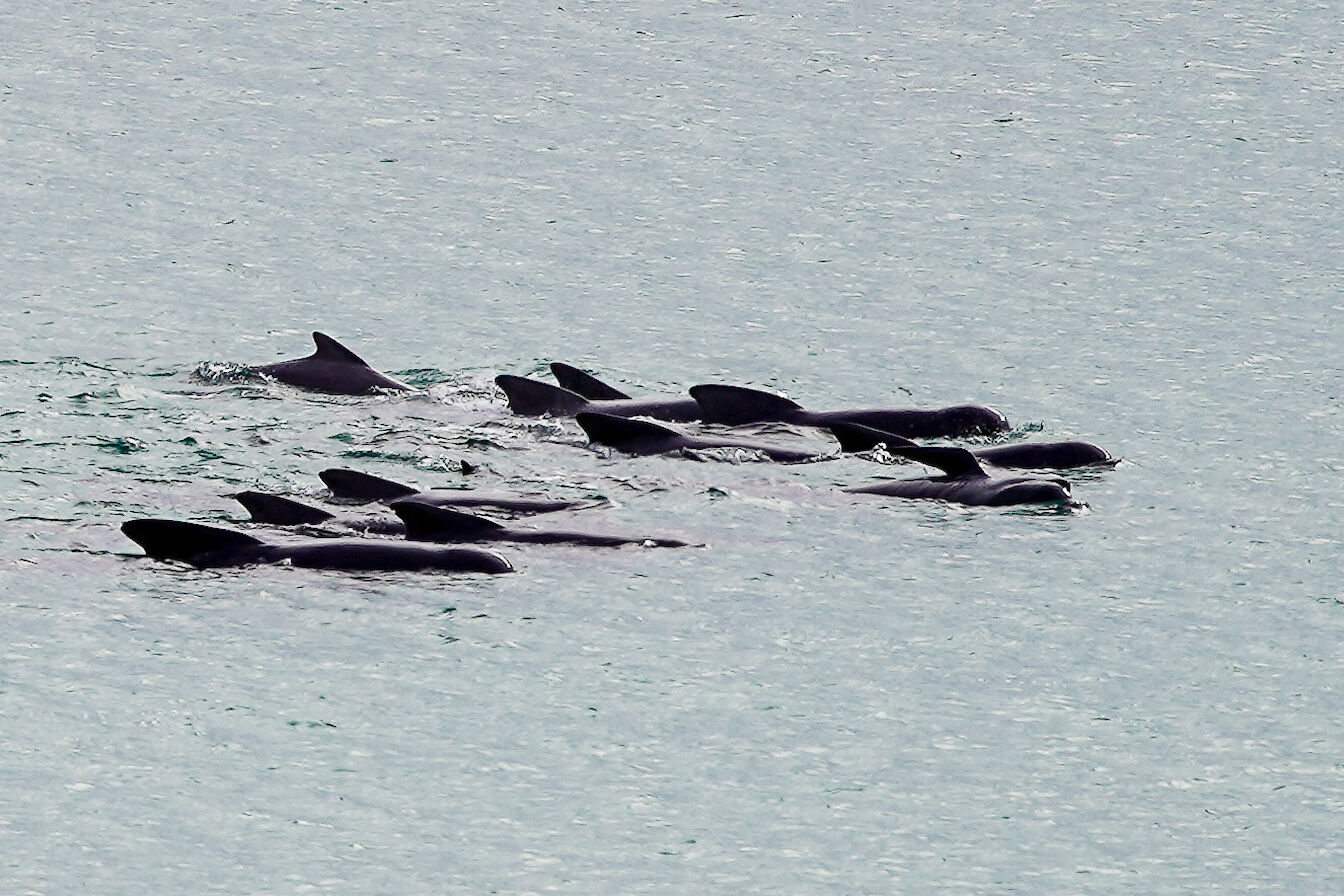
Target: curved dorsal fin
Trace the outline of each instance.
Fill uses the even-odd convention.
[[[501,374],[495,378],[496,385],[505,393],[510,408],[514,413],[527,416],[540,416],[545,414],[569,416],[589,406],[588,400],[579,394],[552,384],[513,375]]]
[[[674,430],[648,421],[621,417],[597,412],[582,412],[576,415],[576,420],[593,443],[605,445],[630,453],[660,453],[673,451],[682,447],[685,442],[685,436]]]
[[[258,539],[241,532],[190,522],[160,519],[138,519],[125,522],[121,527],[124,534],[142,547],[148,556],[158,559],[177,560],[195,564],[198,558],[215,551],[253,548],[263,544]]]
[[[828,427],[839,441],[843,453],[853,453],[871,450],[881,443],[891,448],[897,446],[906,447],[917,444],[896,434],[859,424],[843,422],[834,422]]]
[[[440,506],[434,506],[411,500],[393,502],[390,507],[406,525],[406,538],[415,541],[450,542],[475,540],[497,536],[506,528],[498,523],[481,517]]]
[[[385,501],[408,496],[418,492],[416,488],[368,474],[348,469],[334,468],[321,471],[318,476],[327,486],[335,497],[339,498],[368,501]]]
[[[892,453],[941,470],[950,478],[987,478],[987,475],[976,458],[969,450],[959,447],[910,445],[906,446],[888,444],[888,450]]]
[[[787,421],[803,409],[800,405],[785,397],[761,390],[744,387],[713,384],[702,384],[691,387],[689,392],[702,409],[704,421],[732,425],[770,421]]]
[[[551,362],[550,367],[552,373],[561,387],[590,400],[617,400],[627,399],[631,397],[582,370],[561,362]]]
[[[323,333],[314,331],[312,336],[316,346],[316,351],[313,357],[319,359],[332,362],[351,363],[366,367],[369,366],[364,360],[329,336]]]
[[[288,498],[252,491],[244,491],[234,496],[248,511],[253,522],[284,526],[309,525],[319,524],[333,519],[333,514],[321,509],[312,507]]]

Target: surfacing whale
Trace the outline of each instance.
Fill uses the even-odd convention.
[[[391,509],[403,520],[408,540],[443,543],[503,541],[536,544],[569,544],[594,547],[615,547],[633,544],[651,547],[688,547],[689,543],[673,539],[648,537],[615,536],[584,532],[513,528],[488,519],[439,506],[432,506],[412,499],[392,502]]]
[[[575,419],[583,429],[592,443],[608,446],[624,453],[639,456],[676,452],[686,449],[700,450],[726,448],[744,450],[762,454],[775,461],[794,463],[816,460],[824,456],[817,453],[713,435],[693,436],[649,421],[626,418],[597,412],[585,411],[577,414]]]
[[[512,565],[500,554],[471,548],[443,548],[424,544],[361,538],[317,539],[271,544],[242,532],[190,522],[160,519],[135,519],[121,524],[122,533],[138,544],[154,559],[182,561],[199,568],[211,568],[280,563],[306,568],[351,571],[421,571],[502,573],[512,571]]]
[[[1088,466],[1113,466],[1120,461],[1097,445],[1083,441],[1062,441],[1058,442],[1024,443],[992,447],[970,449],[974,457],[1000,467],[1022,469],[1070,469]],[[840,442],[842,452],[851,453],[870,450],[880,444],[910,446],[916,444],[896,434],[857,424],[835,423],[828,427]]]
[[[966,405],[932,409],[897,408],[883,409],[858,409],[816,412],[807,410],[792,400],[761,390],[731,385],[701,384],[690,388],[690,393],[700,407],[703,421],[732,425],[760,422],[781,422],[799,425],[825,427],[838,422],[862,424],[910,438],[959,437],[996,434],[1010,429],[1006,417],[994,409],[977,405]]]
[[[546,513],[592,506],[596,501],[583,502],[563,500],[533,499],[486,495],[467,490],[448,489],[420,490],[414,487],[357,471],[340,468],[331,468],[319,472],[319,477],[337,499],[354,503],[390,502],[401,499],[410,499],[436,506],[446,506],[494,508],[513,513],[524,514]]]
[[[686,422],[698,420],[700,416],[700,405],[693,399],[640,399],[628,398],[591,399],[571,390],[545,382],[502,373],[495,378],[496,385],[504,392],[510,409],[516,414],[524,416],[572,416],[585,411],[595,411],[616,416],[629,417],[642,416],[672,422]]]
[[[849,493],[874,494],[903,498],[940,500],[969,505],[998,506],[1038,503],[1073,504],[1068,481],[1061,478],[1020,476],[1000,478],[988,476],[970,451],[960,447],[887,445],[890,452],[942,470],[944,476],[887,481],[871,485],[846,489]]]
[[[263,365],[253,368],[257,372],[289,385],[318,392],[349,395],[362,395],[377,389],[395,391],[413,391],[413,387],[380,373],[347,348],[322,332],[312,332],[317,351],[308,357]]]

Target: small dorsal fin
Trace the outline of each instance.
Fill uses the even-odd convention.
[[[552,384],[513,375],[501,374],[495,378],[496,385],[505,393],[510,408],[514,413],[526,416],[540,416],[545,414],[569,416],[589,406],[588,400],[579,394]]]
[[[386,501],[408,496],[419,492],[416,488],[368,474],[348,469],[334,468],[321,471],[318,476],[337,498],[368,501]]]
[[[576,415],[576,420],[593,443],[605,445],[631,453],[659,453],[676,450],[684,444],[685,436],[674,430],[648,421],[621,417],[597,412],[582,412]]]
[[[914,446],[915,443],[901,436],[864,425],[844,422],[834,422],[828,427],[840,442],[842,453],[853,453],[871,450],[881,444],[886,444],[889,448],[897,446]]]
[[[316,346],[316,351],[313,357],[319,359],[332,362],[351,363],[366,367],[369,366],[364,360],[329,336],[323,333],[314,331],[312,336]]]
[[[506,528],[500,524],[481,517],[440,506],[434,506],[411,500],[393,502],[390,507],[406,524],[406,538],[415,541],[447,542],[468,541],[497,536]]]
[[[941,470],[950,478],[985,478],[987,475],[974,455],[968,450],[960,447],[911,445],[907,446],[893,445],[888,444],[888,450],[892,453]]]
[[[204,555],[223,550],[253,548],[263,544],[258,539],[241,532],[190,522],[160,519],[137,519],[124,522],[120,528],[126,536],[140,545],[148,556],[158,559],[177,560],[195,564]]]
[[[234,496],[248,511],[253,522],[284,526],[311,525],[323,523],[333,519],[333,514],[321,509],[312,507],[288,498],[252,491],[245,491]]]
[[[788,421],[803,409],[800,405],[785,397],[761,390],[744,387],[714,384],[702,384],[691,387],[689,391],[691,395],[702,408],[704,421],[732,425],[770,421]]]
[[[551,362],[550,367],[552,373],[561,387],[590,400],[617,400],[627,399],[631,397],[626,394],[582,370],[561,362]]]

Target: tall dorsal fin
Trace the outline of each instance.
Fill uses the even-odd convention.
[[[140,545],[148,556],[158,559],[176,560],[192,563],[204,555],[223,550],[253,548],[263,544],[258,539],[241,532],[190,522],[159,519],[137,519],[124,522],[120,528],[126,536]]]
[[[629,399],[630,396],[582,370],[561,362],[551,362],[550,367],[552,373],[561,387],[590,400],[616,400]]]
[[[583,396],[555,385],[514,375],[502,374],[495,378],[496,385],[505,393],[510,408],[514,413],[527,416],[540,416],[545,414],[569,416],[587,407],[590,403]]]
[[[660,453],[677,450],[685,443],[685,436],[674,430],[648,421],[621,417],[597,412],[582,412],[576,415],[576,420],[593,443],[605,445],[631,453]]]
[[[714,384],[702,384],[691,387],[689,391],[691,395],[702,408],[704,421],[732,425],[769,421],[787,421],[804,409],[790,399],[769,392],[745,387]]]
[[[245,491],[234,496],[248,511],[253,522],[284,526],[309,525],[319,524],[333,519],[333,514],[321,509],[312,507],[288,498],[252,491]]]
[[[365,367],[369,366],[364,360],[329,336],[323,333],[314,331],[312,335],[316,348],[314,358],[332,362],[357,364]]]
[[[917,444],[901,436],[864,425],[844,422],[834,422],[828,427],[840,442],[842,453],[853,453],[871,450],[880,444],[885,444],[890,448],[898,446],[908,447]]]
[[[967,449],[956,447],[911,445],[907,446],[893,445],[888,444],[888,450],[892,453],[941,470],[950,478],[986,478],[987,475],[974,455]]]
[[[434,506],[411,500],[392,502],[391,509],[405,522],[407,539],[415,541],[447,542],[468,541],[494,537],[504,531],[505,527],[493,521],[481,517],[439,506]]]
[[[327,486],[335,497],[346,499],[369,501],[386,501],[408,496],[419,492],[416,488],[368,474],[348,469],[334,468],[321,471],[318,476]]]

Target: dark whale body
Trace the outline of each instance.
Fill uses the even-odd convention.
[[[502,373],[495,378],[496,385],[505,393],[510,409],[516,414],[527,416],[574,416],[583,411],[595,411],[615,416],[630,417],[642,416],[672,422],[686,422],[698,420],[700,416],[700,405],[693,399],[639,399],[627,398],[591,399],[565,388],[541,381]]]
[[[414,500],[404,500],[391,503],[391,509],[402,519],[408,540],[443,543],[503,541],[534,544],[569,544],[594,547],[615,547],[633,544],[655,547],[687,547],[688,543],[674,539],[601,535],[593,533],[554,530],[516,529],[484,518],[443,507],[424,504]]]
[[[313,337],[316,347],[314,354],[308,357],[258,366],[255,371],[283,383],[308,390],[333,394],[362,395],[376,390],[411,391],[412,387],[385,375],[374,369],[354,353],[323,333],[313,332]]]
[[[532,499],[485,495],[466,490],[444,489],[422,491],[414,487],[357,471],[339,468],[320,471],[319,477],[336,498],[355,503],[389,502],[404,499],[413,499],[419,502],[436,506],[487,507],[520,514],[546,513],[589,506],[593,503],[564,500]]]
[[[156,519],[137,519],[124,522],[121,530],[155,559],[183,561],[199,568],[230,567],[284,562],[302,568],[354,571],[422,571],[501,573],[512,571],[512,565],[499,554],[470,548],[442,548],[419,544],[372,539],[315,539],[279,544],[270,544],[238,531],[183,521]]]
[[[855,423],[898,434],[906,438],[934,438],[988,435],[1006,431],[1009,427],[1007,419],[996,410],[976,404],[933,409],[896,408],[888,409],[857,409],[819,412],[809,411],[791,400],[765,391],[738,386],[704,384],[691,387],[690,393],[700,407],[703,421],[733,425],[760,422],[779,422],[810,426],[826,427],[834,423]]]
[[[985,472],[971,452],[959,447],[945,447],[888,445],[890,452],[942,470],[946,475],[919,479],[895,480],[845,490],[857,494],[873,494],[914,499],[934,499],[969,505],[998,506],[1039,503],[1073,503],[1069,483],[1061,478],[1020,476],[1001,478],[991,477]]]
[[[1082,441],[1057,442],[1029,443],[970,449],[977,458],[1000,467],[1023,469],[1070,469],[1087,466],[1113,466],[1120,461],[1095,444]],[[857,424],[837,423],[829,427],[840,442],[842,452],[849,453],[867,451],[881,444],[911,446],[913,442],[896,434]]]
[[[718,436],[692,436],[649,421],[630,419],[597,412],[585,411],[577,414],[576,419],[592,443],[608,446],[624,453],[639,456],[676,452],[686,449],[700,450],[724,448],[733,448],[762,453],[774,461],[793,463],[815,460],[819,457],[816,453]]]

